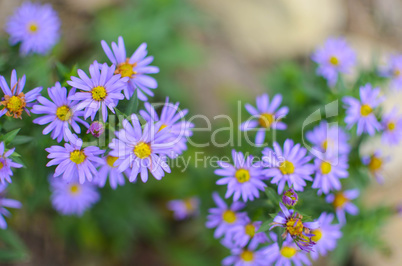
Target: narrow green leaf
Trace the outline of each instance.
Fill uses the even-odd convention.
[[[13,130],[4,135],[2,139],[5,143],[6,145],[11,143],[15,137],[16,137],[20,130],[20,128]]]

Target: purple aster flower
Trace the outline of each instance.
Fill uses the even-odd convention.
[[[292,264],[300,266],[303,265],[312,265],[309,259],[305,253],[300,251],[292,240],[292,238],[288,236],[281,247],[279,247],[277,235],[273,233],[270,233],[270,238],[275,242],[262,250],[266,258],[266,261],[264,265],[291,266]]]
[[[263,266],[267,265],[266,260],[267,262],[267,258],[264,253],[263,250],[256,250],[249,247],[247,248],[233,248],[231,251],[231,255],[222,260],[222,265],[227,266],[231,265],[238,266]]]
[[[245,219],[248,215],[244,212],[240,213],[239,211],[245,207],[245,204],[240,202],[233,202],[230,207],[219,197],[218,193],[214,192],[213,194],[213,198],[217,206],[218,207],[209,209],[209,214],[207,218],[206,227],[209,228],[216,228],[214,235],[215,238],[218,238],[222,236],[231,228],[235,225],[239,224],[243,224]]]
[[[52,159],[46,166],[50,166],[57,165],[54,176],[55,177],[62,175],[63,179],[70,181],[73,176],[78,176],[81,184],[83,184],[86,179],[91,182],[98,173],[95,166],[104,164],[104,160],[98,156],[104,154],[104,151],[94,146],[89,146],[82,149],[82,139],[72,140],[70,138],[71,144],[65,143],[64,147],[60,146],[53,146],[45,149],[49,154],[46,158]]]
[[[330,154],[322,160],[317,157],[314,162],[316,171],[316,173],[312,187],[313,188],[318,189],[318,194],[321,195],[322,193],[327,194],[332,190],[341,190],[341,183],[339,179],[348,178],[348,165],[346,156],[335,156]]]
[[[283,227],[285,230],[283,237],[284,239],[288,235],[292,238],[298,247],[303,250],[309,252],[316,243],[311,239],[314,235],[310,234],[311,230],[317,229],[319,227],[319,223],[317,221],[313,222],[302,222],[302,216],[296,212],[292,209],[288,210],[282,203],[279,203],[281,210],[278,214],[274,219],[270,230],[276,227]]]
[[[51,199],[53,207],[60,213],[63,215],[74,215],[81,216],[89,208],[101,198],[97,190],[95,185],[89,182],[82,184],[78,183],[78,178],[75,174],[69,181],[58,178],[50,177],[51,193],[52,191]]]
[[[180,110],[179,107],[179,103],[169,103],[169,98],[167,97],[162,109],[160,118],[151,104],[147,102],[144,104],[146,111],[142,110],[140,112],[141,116],[148,122],[153,121],[162,123],[161,128],[168,128],[168,132],[172,135],[171,139],[168,141],[174,144],[171,154],[167,154],[170,158],[174,158],[181,154],[187,147],[186,143],[188,137],[192,136],[192,132],[191,128],[193,128],[195,124],[185,121],[184,120],[184,116],[188,113],[188,109]]]
[[[240,126],[240,131],[249,131],[256,128],[258,129],[255,140],[256,145],[260,145],[264,143],[266,131],[271,129],[276,130],[284,130],[287,128],[286,124],[280,121],[289,113],[289,108],[285,106],[280,108],[279,107],[282,101],[282,95],[278,94],[274,96],[270,102],[268,94],[264,94],[256,98],[256,108],[249,104],[246,104],[245,107],[248,113],[252,115],[250,119],[244,122]]]
[[[292,207],[296,205],[298,201],[298,196],[296,192],[295,192],[293,188],[290,188],[290,189],[284,192],[282,197],[282,201],[284,205],[288,207]]]
[[[12,199],[5,198],[5,190],[7,187],[7,185],[5,184],[0,184],[0,229],[5,229],[7,228],[7,224],[4,217],[5,215],[6,217],[10,216],[10,212],[5,208],[20,208],[23,206],[22,205],[19,201]]]
[[[306,184],[305,180],[312,181],[311,175],[314,171],[314,166],[307,163],[311,160],[311,156],[306,156],[307,150],[298,144],[294,145],[293,140],[287,139],[284,144],[283,151],[277,142],[274,142],[273,149],[269,148],[265,148],[263,151],[263,161],[268,165],[268,169],[263,170],[267,177],[272,177],[271,184],[278,184],[278,194],[282,194],[287,181],[288,186],[293,187],[295,191],[303,191]]]
[[[8,157],[14,152],[15,148],[5,151],[5,147],[4,142],[0,142],[0,181],[2,185],[6,183],[6,182],[11,183],[12,183],[11,177],[13,174],[11,168],[20,168],[24,166],[13,161]]]
[[[396,55],[392,57],[391,57],[388,63],[384,68],[380,70],[380,75],[390,78],[391,78],[390,87],[391,89],[398,90],[402,90],[402,55]]]
[[[67,89],[61,86],[59,82],[57,82],[54,87],[48,89],[49,98],[53,101],[50,101],[46,98],[42,96],[37,97],[40,104],[33,105],[32,113],[39,114],[45,114],[44,116],[34,119],[33,122],[40,125],[49,124],[43,131],[45,135],[52,132],[51,136],[59,142],[66,138],[66,132],[71,132],[68,126],[71,126],[75,132],[79,134],[81,131],[80,127],[77,122],[82,124],[88,128],[88,123],[78,117],[83,115],[83,111],[76,111],[74,107],[77,103],[77,101],[72,101],[67,99]],[[74,95],[75,91],[73,88],[69,94],[69,96]]]
[[[198,215],[199,211],[199,207],[200,201],[198,197],[192,197],[182,200],[172,200],[167,203],[167,206],[169,210],[173,211],[173,217],[177,220],[183,220],[190,217]]]
[[[378,131],[382,128],[376,117],[374,113],[375,108],[384,100],[384,97],[379,97],[380,92],[380,88],[372,88],[371,84],[367,84],[364,86],[360,87],[360,100],[348,96],[343,98],[343,102],[345,103],[346,112],[346,116],[345,121],[349,130],[354,124],[357,124],[357,134],[360,135],[366,131],[369,135],[374,135],[376,130]]]
[[[363,156],[362,159],[363,164],[367,165],[370,172],[376,179],[379,184],[383,184],[384,183],[384,179],[383,172],[384,174],[384,169],[383,165],[390,160],[390,159],[391,158],[382,156],[381,152],[379,149],[369,156]]]
[[[141,180],[146,183],[148,179],[148,169],[155,178],[159,181],[165,174],[165,172],[170,173],[170,168],[166,162],[166,155],[170,153],[172,148],[173,144],[168,141],[171,137],[167,128],[160,129],[162,125],[160,122],[154,123],[150,122],[146,123],[142,129],[138,118],[134,113],[131,117],[131,123],[127,120],[123,120],[123,129],[114,133],[118,139],[113,139],[109,146],[112,150],[109,155],[119,158],[116,164],[120,173],[131,167],[129,178],[130,183],[136,180],[139,173],[141,174]]]
[[[355,189],[352,190],[340,191],[335,194],[331,194],[327,195],[326,200],[328,203],[332,203],[336,211],[336,214],[339,221],[342,225],[346,223],[345,212],[346,212],[352,215],[357,215],[359,210],[358,209],[352,202],[351,204],[351,200],[356,199],[359,195],[359,190]]]
[[[313,248],[313,252],[310,253],[313,260],[318,260],[319,255],[326,256],[328,251],[334,250],[336,246],[337,240],[342,237],[341,226],[340,224],[335,224],[337,225],[331,224],[334,218],[334,214],[328,214],[324,212],[319,216],[318,220],[320,227],[310,232],[315,235],[311,239],[317,244]]]
[[[11,86],[9,87],[4,77],[0,75],[0,86],[4,94],[4,96],[0,102],[0,106],[4,106],[0,113],[0,117],[5,114],[8,116],[16,118],[21,118],[23,111],[26,111],[29,116],[30,113],[27,107],[32,107],[39,96],[42,89],[41,87],[35,88],[24,95],[23,90],[25,85],[26,77],[24,74],[21,79],[17,79],[17,75],[16,70],[13,70],[11,76],[10,84]]]
[[[78,71],[79,78],[71,76],[71,81],[66,81],[70,86],[82,90],[81,92],[77,92],[73,95],[69,97],[69,100],[78,100],[81,102],[76,105],[77,110],[85,109],[84,117],[85,119],[91,116],[91,120],[93,121],[98,110],[101,109],[103,121],[106,122],[108,116],[107,107],[115,114],[114,108],[117,106],[118,101],[123,99],[124,97],[121,91],[123,89],[124,85],[128,78],[123,78],[119,75],[114,74],[115,69],[114,65],[109,68],[107,64],[99,65],[96,61],[89,67],[90,79],[85,72],[80,69]]]
[[[349,139],[349,135],[340,127],[336,125],[330,125],[327,121],[323,121],[312,130],[306,133],[306,139],[315,146],[309,151],[320,159],[324,159],[326,152],[335,155],[347,155],[350,151]]]
[[[395,145],[399,143],[402,138],[402,118],[399,117],[397,113],[398,113],[398,110],[395,106],[390,112],[384,115],[383,114],[382,120],[381,122],[383,131],[382,136],[382,141],[390,145]]]
[[[41,5],[37,3],[26,2],[22,4],[8,20],[5,30],[10,36],[10,44],[14,45],[21,42],[20,52],[23,56],[31,53],[46,54],[58,41],[60,37],[60,21],[57,14],[49,4]]]
[[[355,52],[350,48],[346,41],[342,38],[330,38],[325,42],[324,46],[316,50],[311,59],[319,65],[317,69],[317,74],[323,77],[327,80],[329,86],[331,87],[335,86],[338,79],[338,73],[348,73],[355,64],[356,58]]]
[[[269,242],[267,235],[263,232],[257,232],[259,229],[262,223],[261,221],[252,222],[247,216],[242,223],[235,225],[229,229],[226,233],[224,243],[232,243],[227,246],[236,247],[244,247],[249,243],[248,247],[252,247],[254,250],[260,244]]]
[[[261,181],[265,178],[262,172],[262,168],[258,165],[253,163],[253,156],[244,157],[243,153],[232,150],[232,157],[234,162],[234,166],[228,163],[223,161],[218,161],[218,165],[222,168],[215,170],[215,175],[224,176],[215,183],[221,185],[227,185],[227,191],[225,197],[228,198],[233,194],[233,200],[236,201],[242,197],[243,201],[252,201],[256,198],[259,198],[259,190],[264,191],[266,184]]]
[[[109,183],[112,189],[116,189],[118,187],[116,186],[121,186],[125,184],[125,178],[122,172],[118,171],[116,166],[115,163],[118,158],[113,156],[108,155],[105,157],[103,157],[104,163],[98,170],[98,174],[95,178],[94,183],[98,184],[99,187],[104,187],[108,178],[109,178]]]
[[[159,73],[159,68],[154,66],[149,65],[154,60],[153,56],[147,56],[147,43],[142,43],[129,59],[127,56],[123,38],[120,36],[118,39],[118,43],[112,42],[112,51],[104,40],[101,43],[104,51],[109,59],[116,67],[115,73],[128,78],[125,82],[124,93],[128,100],[133,94],[136,89],[138,98],[143,101],[147,101],[147,96],[155,96],[151,89],[155,89],[158,85],[156,80],[152,77],[148,76],[148,74],[152,74]]]
[[[90,132],[93,136],[98,138],[104,133],[105,129],[104,124],[98,121],[94,121],[89,127],[86,133],[89,134]]]

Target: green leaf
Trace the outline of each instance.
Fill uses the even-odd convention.
[[[259,232],[263,232],[268,231],[271,226],[272,222],[273,222],[273,218],[271,218],[261,224],[260,228],[258,229],[257,233]]]
[[[34,138],[30,136],[17,136],[10,142],[14,145],[19,145],[31,142]]]
[[[275,205],[279,205],[279,203],[281,200],[279,196],[276,191],[272,188],[268,186],[267,188],[266,186],[265,192],[269,200],[271,200]]]
[[[2,139],[5,143],[6,145],[11,143],[13,140],[17,135],[21,129],[22,128],[18,128],[18,129],[13,130],[9,132],[2,137]]]
[[[28,257],[28,251],[24,244],[20,239],[13,231],[9,230],[0,230],[0,239],[3,244],[1,249],[0,250],[0,260],[1,262],[5,262],[22,261],[27,259]]]

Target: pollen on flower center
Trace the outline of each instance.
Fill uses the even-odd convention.
[[[184,202],[185,206],[187,211],[191,211],[190,212],[195,210],[195,206],[193,204],[191,199],[186,199]]]
[[[252,224],[247,224],[245,227],[245,233],[252,238],[252,236],[253,238],[256,232],[256,229],[254,225]]]
[[[59,107],[58,107],[56,111],[56,115],[60,120],[64,121],[68,121],[71,117],[72,114],[71,113],[70,108],[64,105]]]
[[[287,246],[284,246],[282,247],[280,252],[282,256],[287,258],[291,258],[296,254],[297,250],[295,248]]]
[[[397,125],[393,122],[389,122],[391,123],[388,123],[387,128],[390,132],[391,131],[395,130],[396,126]]]
[[[236,216],[235,212],[234,212],[230,210],[226,210],[222,215],[222,219],[226,222],[230,224],[234,223],[236,220]]]
[[[240,256],[243,261],[249,262],[253,261],[254,257],[254,256],[253,252],[248,250],[244,250],[241,254]]]
[[[118,158],[118,157],[111,156],[107,156],[106,159],[106,161],[108,165],[109,166],[113,168],[115,167],[114,164]]]
[[[361,106],[361,110],[360,111],[362,116],[365,116],[363,117],[367,116],[372,113],[372,109],[371,106],[368,105],[368,104],[364,104]]]
[[[342,194],[341,192],[336,194],[334,199],[333,204],[336,209],[341,208],[348,202],[349,202],[349,199],[345,197],[343,193]]]
[[[38,31],[38,27],[39,28],[37,23],[36,22],[32,22],[28,24],[28,32],[31,33],[36,33]]]
[[[98,86],[94,88],[93,88],[91,92],[92,94],[92,98],[97,101],[101,101],[105,99],[107,95],[106,89],[102,86]]]
[[[159,129],[158,132],[162,130],[168,126],[166,124],[162,124]]]
[[[77,184],[72,184],[69,188],[71,194],[75,195],[79,193],[81,190],[80,186]]]
[[[149,144],[143,142],[139,142],[134,148],[134,154],[141,159],[144,159],[150,156],[151,154],[151,148]]]
[[[304,226],[300,219],[294,218],[290,218],[286,223],[286,229],[289,234],[293,236],[296,235],[301,235],[303,231]]]
[[[394,71],[394,75],[395,77],[399,77],[401,75],[401,71],[399,69],[395,69]]]
[[[295,169],[295,168],[292,162],[288,161],[285,160],[280,166],[279,168],[282,173],[282,174],[286,175],[289,174],[293,174]]]
[[[382,163],[383,163],[382,159],[374,156],[372,156],[370,161],[368,165],[368,166],[370,170],[370,171],[374,172],[378,170],[382,167]]]
[[[312,230],[311,233],[311,234],[315,234],[313,235],[315,236],[311,237],[311,240],[317,243],[322,237],[322,230],[320,229],[314,229],[316,230]]]
[[[17,112],[22,111],[22,108],[25,107],[25,100],[17,96],[12,96],[8,101],[6,106],[9,111],[12,112]]]
[[[70,160],[75,163],[78,164],[79,164],[83,163],[86,158],[86,157],[83,151],[77,150],[76,150],[70,153]]]
[[[327,162],[322,162],[321,166],[320,167],[321,173],[325,175],[325,174],[329,174],[331,172],[331,168],[332,168],[331,164]]]
[[[331,56],[329,60],[329,61],[332,65],[337,66],[339,65],[339,59],[335,56]]]
[[[274,115],[272,115],[274,114],[264,113],[260,115],[259,119],[259,123],[262,127],[266,128],[269,128],[272,124],[274,121]]]
[[[240,183],[244,183],[248,181],[249,181],[250,177],[250,174],[248,170],[244,169],[238,169],[235,174],[235,176],[238,182]]]
[[[0,164],[0,171],[4,166],[4,165],[1,161]]]
[[[127,59],[126,62],[119,64],[116,70],[115,69],[115,74],[120,74],[122,78],[123,77],[130,77],[130,78],[134,75],[138,73],[132,69],[136,66],[136,63],[132,64],[131,64],[127,61],[130,59]]]

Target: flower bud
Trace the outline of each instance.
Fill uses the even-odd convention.
[[[105,130],[104,125],[103,123],[96,121],[91,124],[86,133],[89,134],[90,132],[93,136],[97,137],[100,137],[104,131]]]
[[[282,197],[282,201],[286,207],[292,207],[296,205],[298,200],[298,196],[294,190],[292,189],[294,188],[290,188],[290,189],[284,192]]]

